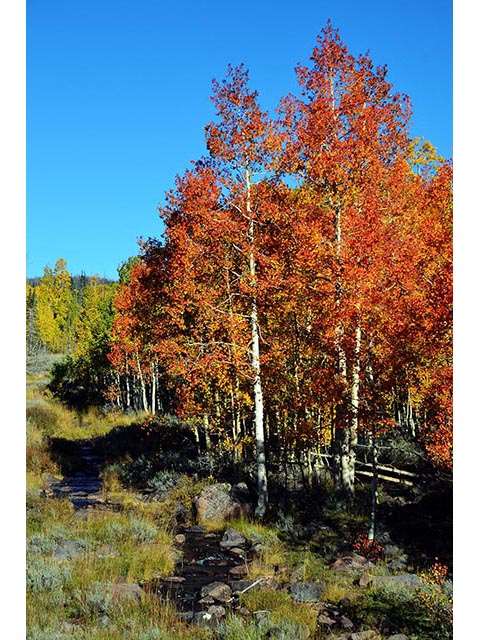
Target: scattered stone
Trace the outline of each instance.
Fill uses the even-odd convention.
[[[346,556],[336,560],[330,567],[331,570],[342,573],[353,573],[362,572],[368,569],[374,568],[374,564],[364,557],[354,553],[354,554]]]
[[[348,630],[353,629],[354,624],[353,623],[350,619],[345,616],[341,616],[340,619],[340,625],[341,625],[343,629]]]
[[[372,582],[372,578],[369,574],[365,573],[363,573],[359,579],[358,581],[358,585],[363,588],[366,588]]]
[[[187,622],[192,622],[193,620],[194,615],[193,611],[190,611],[186,612],[181,612],[179,615],[179,617],[183,620]]]
[[[201,588],[201,597],[210,596],[219,602],[228,602],[232,596],[232,590],[228,584],[221,582],[213,582]]]
[[[376,630],[365,630],[365,631],[355,632],[357,633],[352,633],[350,636],[350,640],[381,640],[381,637]]]
[[[192,621],[195,624],[199,626],[208,626],[211,624],[212,620],[212,615],[209,613],[205,611],[206,612],[197,612],[193,614]]]
[[[44,490],[51,489],[58,483],[61,481],[53,475],[47,472],[43,472],[41,476],[42,482],[42,487]]]
[[[184,544],[186,540],[186,536],[183,534],[177,534],[174,539],[177,544]]]
[[[325,583],[298,582],[291,585],[290,590],[293,599],[297,602],[316,602],[320,601],[322,595],[325,591]]]
[[[261,543],[255,543],[252,548],[253,551],[256,556],[261,556],[264,550],[264,545]]]
[[[240,608],[236,609],[236,613],[245,619],[251,619],[252,615],[251,611],[245,607],[238,607]]]
[[[239,566],[232,567],[229,571],[229,575],[233,578],[237,579],[245,577],[247,575],[248,571],[247,567],[244,565],[237,565]]]
[[[208,612],[212,617],[217,619],[218,620],[226,616],[226,610],[223,606],[219,605],[213,605],[208,608]]]
[[[317,625],[321,625],[332,626],[336,624],[336,621],[333,619],[324,614],[320,614],[317,618]]]
[[[54,551],[53,556],[55,559],[62,560],[71,560],[86,555],[87,551],[85,543],[82,541],[69,540],[71,541],[66,541],[62,544]]]
[[[162,582],[169,584],[179,584],[185,582],[185,578],[181,576],[170,576],[162,578]]]
[[[199,600],[198,603],[203,605],[212,605],[215,603],[215,599],[212,596],[208,595]]]
[[[228,551],[231,555],[239,558],[244,559],[246,558],[246,554],[245,550],[238,547],[235,547],[231,549],[228,549]]]
[[[238,490],[236,493],[232,491],[232,486],[228,483],[218,483],[204,488],[194,500],[194,504],[198,522],[221,522],[235,517],[239,517],[243,515],[249,515],[252,511],[252,507],[251,503],[245,503],[232,496],[239,495]]]
[[[220,543],[220,547],[225,549],[229,549],[243,547],[247,541],[245,537],[238,531],[232,528],[228,528],[225,532],[223,537]]]
[[[235,580],[230,583],[230,585],[234,593],[238,593],[242,592],[249,587],[254,584],[255,580]]]
[[[404,634],[400,633],[401,634],[395,634],[388,637],[387,640],[410,640],[407,638],[409,637]]]

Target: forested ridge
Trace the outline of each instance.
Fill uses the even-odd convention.
[[[283,98],[274,118],[262,110],[244,67],[230,67],[224,81],[212,83],[217,120],[205,126],[208,154],[179,177],[159,213],[165,229],[162,238],[142,242],[139,255],[125,262],[119,270],[119,283],[71,281],[64,260],[47,269],[38,286],[27,285],[27,343],[70,354],[55,370],[53,388],[70,401],[80,380],[83,392],[122,409],[140,408],[153,414],[173,411],[192,421],[200,447],[218,446],[235,461],[255,457],[258,477],[259,512],[264,513],[268,495],[266,461],[291,457],[320,463],[320,454],[330,454],[335,488],[347,501],[353,499],[357,446],[369,444],[373,456],[376,438],[399,435],[418,442],[437,465],[450,468],[452,459],[452,324],[452,165],[437,156],[429,142],[409,139],[408,126],[411,107],[407,96],[394,93],[384,66],[375,69],[368,55],[353,57],[330,24],[321,34],[308,67],[297,67],[300,95]]]

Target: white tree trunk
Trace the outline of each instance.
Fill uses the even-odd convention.
[[[250,313],[252,341],[251,346],[251,359],[254,376],[253,388],[254,396],[255,432],[256,449],[258,501],[255,513],[261,519],[265,514],[268,501],[268,492],[265,447],[264,422],[263,393],[262,389],[260,363],[260,341],[256,292],[256,267],[254,251],[254,224],[250,201],[250,178],[248,168],[245,173],[247,189],[247,214],[250,220],[249,229],[250,252],[249,261],[249,270],[254,290],[251,297],[251,306]]]

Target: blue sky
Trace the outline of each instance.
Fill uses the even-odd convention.
[[[58,257],[66,258],[70,272],[93,274],[115,278],[118,264],[137,252],[137,237],[160,236],[162,229],[157,209],[178,173],[183,173],[191,161],[205,154],[204,125],[215,117],[210,98],[212,78],[223,79],[228,63],[245,63],[250,72],[251,86],[259,91],[261,106],[272,111],[282,96],[297,89],[294,67],[299,62],[306,63],[322,28],[330,17],[350,51],[356,55],[369,50],[375,64],[386,64],[395,90],[409,95],[414,105],[411,133],[429,139],[445,157],[452,157],[452,9],[450,0],[359,1],[272,0],[249,3],[193,0],[170,2],[147,0],[84,0],[80,3],[63,0],[27,0],[27,153],[26,158],[27,198],[26,276],[40,276],[46,264],[53,266]]]

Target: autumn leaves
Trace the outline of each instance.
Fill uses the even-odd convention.
[[[164,242],[150,240],[142,246],[141,259],[117,293],[112,362],[123,373],[130,369],[146,385],[160,379],[168,386],[180,414],[197,418],[208,442],[212,441],[238,459],[256,452],[259,504],[257,512],[262,516],[268,503],[266,460],[328,449],[335,454],[337,489],[353,498],[356,444],[360,433],[402,426],[393,413],[393,396],[408,397],[427,449],[443,463],[451,460],[451,164],[421,159],[408,138],[409,100],[392,92],[384,67],[374,68],[368,56],[353,57],[329,23],[319,38],[308,67],[297,68],[301,95],[284,98],[274,119],[260,109],[257,93],[249,89],[246,69],[229,67],[225,80],[212,85],[217,119],[205,128],[209,155],[179,177],[160,214],[165,226]]]

